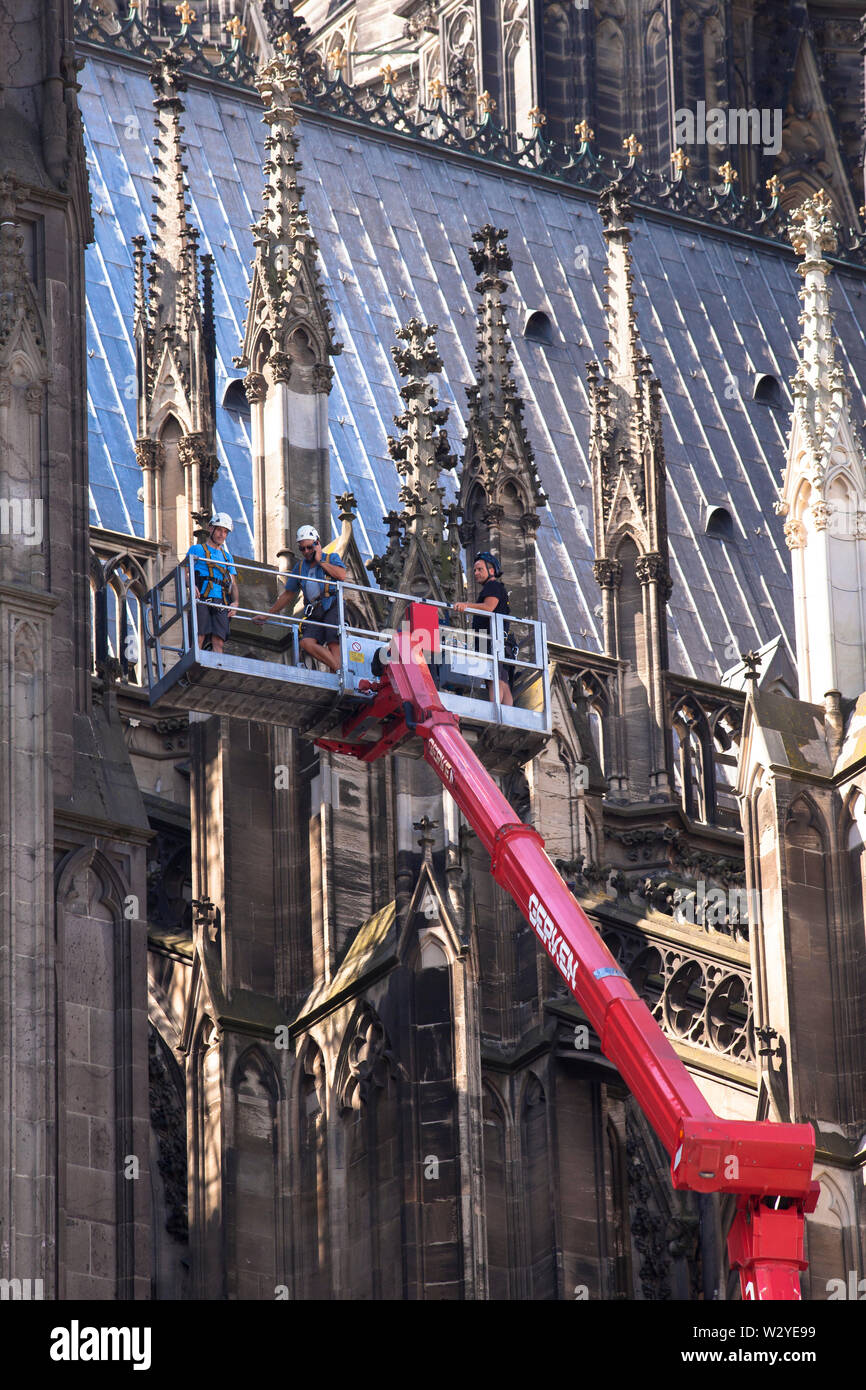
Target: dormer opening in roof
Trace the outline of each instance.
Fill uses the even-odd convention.
[[[666,474],[661,421],[660,387],[649,357],[640,348],[635,314],[629,224],[634,216],[623,184],[610,184],[598,200],[607,248],[606,286],[607,360],[588,367],[591,414],[590,438],[595,534],[595,574],[602,590],[604,651],[627,663],[620,685],[626,743],[621,750],[621,769],[611,777],[613,789],[628,799],[666,799],[670,794],[670,753],[663,676],[668,664],[666,605],[671,592],[666,516]]]
[[[459,542],[456,507],[446,505],[441,473],[455,465],[445,429],[449,409],[440,407],[431,376],[442,371],[442,361],[435,343],[436,326],[414,318],[396,332],[402,345],[391,349],[398,371],[405,380],[400,392],[406,409],[393,419],[402,433],[388,439],[389,452],[403,483],[398,496],[403,508],[400,513],[392,512],[385,518],[390,542],[385,553],[368,564],[383,587],[440,599],[456,598],[459,575]]]
[[[147,259],[145,237],[134,237],[135,301],[134,335],[136,340],[138,392],[136,456],[143,472],[145,537],[169,545],[162,562],[169,568],[185,553],[194,536],[193,514],[210,511],[212,490],[218,471],[215,444],[215,345],[212,290],[212,257],[198,254],[199,230],[189,222],[181,120],[184,110],[181,94],[187,89],[178,55],[168,52],[154,62],[150,77],[155,95],[156,124],[151,252]]]
[[[256,83],[264,104],[263,122],[270,128],[265,143],[263,214],[252,229],[255,252],[243,345],[235,364],[246,370],[246,388],[251,407],[255,551],[257,560],[289,566],[298,526],[312,523],[324,541],[330,539],[330,481],[327,404],[333,373],[329,358],[342,349],[333,341],[331,318],[322,287],[317,258],[318,248],[303,205],[299,174],[296,102],[303,92],[297,51],[286,41],[277,57],[262,69]]]
[[[546,502],[523,421],[523,410],[513,373],[507,318],[502,296],[508,286],[503,276],[513,266],[506,242],[507,232],[488,224],[472,235],[476,244],[469,253],[477,280],[476,382],[466,390],[469,400],[469,426],[461,471],[460,504],[463,516],[462,537],[470,566],[473,554],[487,549],[499,557],[514,612],[533,618],[537,615],[537,593],[535,536],[539,521],[537,508]]]
[[[801,699],[820,704],[829,691],[854,699],[866,689],[866,621],[860,596],[866,588],[866,470],[862,443],[851,416],[849,393],[841,364],[837,360],[828,278],[831,268],[823,253],[837,249],[831,201],[821,191],[790,214],[789,236],[801,262],[799,365],[790,382],[795,406],[778,510],[786,517],[785,537],[792,554],[797,659]]]

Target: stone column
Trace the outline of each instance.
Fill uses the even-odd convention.
[[[53,805],[51,742],[51,617],[57,602],[51,596],[0,586],[0,668],[5,674],[0,686],[0,1120],[0,1278],[41,1281],[42,1297],[56,1297],[56,1172],[57,1164],[55,1032],[56,974],[52,877]]]
[[[148,439],[138,439],[135,444],[136,460],[142,471],[143,483],[144,537],[149,540],[155,540],[159,538],[158,515],[158,474],[164,463],[162,447],[156,441]]]
[[[660,553],[652,553],[638,558],[634,569],[644,592],[644,611],[646,638],[646,681],[650,717],[648,733],[651,752],[649,763],[649,800],[668,800],[672,794],[666,743],[666,722],[664,672],[667,666],[667,639],[666,606],[671,587],[666,560]]]
[[[260,372],[250,372],[244,379],[245,393],[251,408],[251,447],[254,505],[254,559],[262,564],[268,561],[266,516],[265,510],[258,502],[266,496],[265,460],[264,453],[264,414],[268,388],[267,380]]]
[[[327,415],[327,398],[331,367],[296,360],[290,353],[275,352],[269,357],[268,370],[271,382],[264,405],[262,465],[258,472],[259,490],[256,495],[257,526],[262,534],[262,561],[276,564],[295,550],[296,530],[305,523],[315,526],[324,543],[331,539],[330,504],[330,468]],[[301,358],[311,351],[296,344],[293,349]]]

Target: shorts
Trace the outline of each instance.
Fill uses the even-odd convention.
[[[311,639],[321,646],[339,642],[339,630],[336,620],[338,613],[337,604],[333,604],[327,612],[323,612],[317,604],[310,618],[304,618],[301,627],[299,636],[301,640]],[[322,619],[333,620],[333,626],[326,626]]]
[[[230,623],[230,615],[226,608],[214,607],[201,603],[197,603],[197,622],[199,635],[212,635],[224,640],[229,637]]]

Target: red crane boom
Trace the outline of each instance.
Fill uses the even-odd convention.
[[[443,707],[422,652],[438,649],[438,613],[435,607],[418,602],[409,606],[408,623],[392,640],[372,702],[344,722],[341,739],[318,739],[319,747],[372,762],[414,735],[424,740],[424,758],[432,766],[491,856],[492,877],[511,895],[598,1034],[603,1054],[616,1066],[670,1156],[673,1187],[703,1192],[722,1191],[737,1195],[737,1209],[727,1242],[731,1266],[739,1270],[743,1299],[799,1300],[804,1257],[804,1216],[815,1208],[820,1187],[811,1177],[815,1146],[811,1125],[724,1120],[715,1115],[686,1068],[552,864],[537,831],[516,820],[514,811],[460,733],[457,717]],[[375,742],[361,741],[351,736],[373,721],[382,725]]]

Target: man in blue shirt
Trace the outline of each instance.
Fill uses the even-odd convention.
[[[337,586],[335,582],[346,579],[346,567],[336,552],[324,553],[315,527],[302,525],[296,535],[302,557],[287,577],[285,589],[268,612],[277,614],[284,610],[298,591],[302,588],[306,605],[304,619],[301,627],[300,648],[336,673],[340,668],[340,648],[338,626]],[[265,622],[264,617],[254,621]]]
[[[210,637],[212,651],[222,655],[229,632],[231,615],[237,610],[239,599],[236,565],[225,543],[233,524],[229,514],[216,513],[209,524],[210,542],[191,546],[186,557],[195,556],[195,595],[200,601],[197,605],[198,647],[203,650],[206,638]]]

